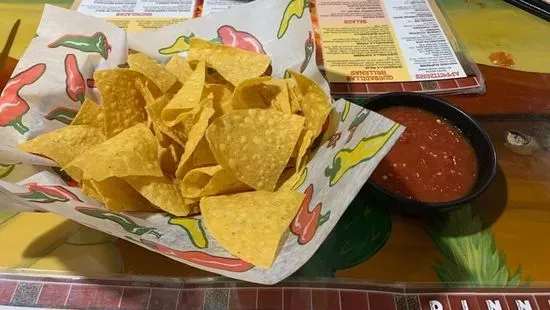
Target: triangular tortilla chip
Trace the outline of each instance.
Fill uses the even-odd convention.
[[[27,152],[44,156],[50,158],[63,167],[79,155],[83,154],[106,140],[102,129],[85,125],[72,125],[58,129],[25,142],[18,145],[18,148]],[[64,169],[74,180],[79,181],[83,178],[80,169]]]
[[[209,233],[230,253],[261,268],[269,268],[275,259],[279,248],[284,242],[283,238],[298,210],[304,197],[303,193],[291,191],[270,192],[256,191],[224,196],[216,196],[203,198],[200,203],[200,207],[205,225]]]
[[[95,84],[100,93],[104,108],[105,133],[108,138],[112,137],[124,130],[138,123],[145,122],[147,118],[145,110],[145,102],[142,96],[135,86],[135,81],[140,80],[145,81],[146,79],[141,73],[127,69],[110,69],[112,70],[96,71],[94,75]]]
[[[193,69],[187,60],[181,57],[176,55],[176,56],[171,57],[167,64],[165,65],[165,69],[178,78],[178,79],[182,84],[186,84],[185,83],[194,70]]]
[[[202,60],[197,66],[194,72],[189,77],[186,82],[180,90],[164,108],[161,113],[162,120],[170,127],[174,126],[186,118],[191,117],[191,119],[197,114],[200,109],[200,103],[203,96],[203,92],[205,81],[205,65]]]
[[[188,61],[197,60],[205,60],[207,65],[213,68],[226,80],[235,86],[239,85],[242,81],[260,76],[266,71],[271,62],[270,56],[255,53],[241,49],[212,43],[198,38],[190,38],[190,50],[188,56]]]
[[[200,114],[196,118],[192,128],[189,133],[188,140],[187,140],[184,148],[184,152],[178,166],[176,173],[176,178],[180,179],[184,177],[187,172],[192,168],[192,156],[196,147],[203,138],[207,129],[209,125],[209,121],[215,112],[212,106],[212,96],[210,96],[203,101]]]
[[[77,168],[83,171],[85,179],[92,179],[96,181],[100,181],[112,177],[141,176],[153,176],[162,177],[163,175],[159,165],[158,158],[157,142],[155,138],[144,123],[140,123],[124,131],[112,138],[107,140],[75,158],[67,166],[67,168]]]
[[[97,104],[97,103],[90,99],[86,98],[81,106],[79,111],[71,123],[71,125],[86,125],[98,128],[104,131],[104,109]]]
[[[181,183],[181,188],[183,196],[187,198],[196,198],[215,195],[227,194],[245,191],[251,189],[250,187],[236,179],[233,175],[224,169],[219,165],[215,166],[196,168],[188,172],[183,179]]]
[[[257,190],[274,191],[280,176],[292,153],[304,124],[304,118],[300,116],[289,114],[274,110],[250,109],[248,110],[236,110],[216,119],[208,129],[206,135],[212,151],[217,161],[222,167],[235,175],[239,180]]]
[[[174,85],[178,80],[177,78],[155,60],[148,56],[144,54],[140,53],[129,54],[127,61],[130,68],[132,70],[138,71],[144,75],[149,79],[159,88],[162,93],[168,92]]]
[[[142,196],[125,181],[122,179],[113,177],[100,181],[89,180],[90,182],[101,199],[102,202],[106,205],[107,209],[114,211],[129,211],[152,212],[159,211],[155,208]]]
[[[178,185],[163,177],[154,177],[141,176],[137,177],[128,177],[124,179],[144,197],[157,207],[171,214],[178,216],[186,216],[190,214],[191,208],[187,205]]]

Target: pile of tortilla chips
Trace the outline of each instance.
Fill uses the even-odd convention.
[[[109,210],[153,212],[162,210],[177,216],[186,216],[201,213],[208,231],[230,253],[260,267],[269,268],[274,260],[280,243],[303,198],[303,194],[291,190],[291,184],[305,164],[313,140],[318,136],[331,108],[329,98],[317,84],[301,74],[292,72],[291,78],[279,80],[265,75],[272,62],[268,56],[192,38],[187,60],[176,55],[164,66],[146,55],[137,53],[128,56],[128,67],[94,72],[94,80],[101,97],[102,106],[87,98],[72,124],[18,145],[21,150],[52,158],[81,186],[84,193],[103,202]]]

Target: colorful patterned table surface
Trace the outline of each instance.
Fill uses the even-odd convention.
[[[475,202],[446,217],[429,222],[406,218],[389,212],[386,206],[374,204],[366,197],[357,198],[328,240],[297,274],[309,278],[322,276],[344,279],[354,278],[375,281],[464,283],[473,286],[495,285],[502,286],[516,286],[522,281],[532,285],[541,281],[550,281],[550,266],[547,262],[550,252],[545,239],[550,232],[550,167],[548,148],[550,144],[550,59],[547,54],[550,49],[550,24],[499,0],[439,0],[440,4],[458,35],[481,68],[487,80],[487,94],[483,96],[456,96],[449,99],[479,119],[494,141],[499,159],[499,169],[496,179],[486,194]],[[176,262],[133,245],[79,225],[53,214],[11,213],[1,212],[0,217],[0,268],[10,271],[41,272],[86,276],[135,275],[199,278],[213,275]],[[4,84],[35,31],[45,2],[69,8],[72,0],[0,0],[0,46],[8,41],[9,31],[19,18],[21,23],[8,57],[0,60],[0,87]],[[3,163],[0,167],[0,178],[8,180],[30,172]]]

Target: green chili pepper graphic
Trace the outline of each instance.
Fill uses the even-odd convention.
[[[69,34],[61,37],[55,41],[49,44],[48,47],[52,48],[56,48],[61,46],[78,50],[83,52],[92,53],[97,53],[101,55],[104,59],[107,59],[111,50],[111,46],[108,41],[104,33],[100,32],[97,32],[90,36],[78,35],[73,35]]]
[[[122,227],[126,231],[136,235],[143,235],[147,233],[151,234],[159,238],[162,236],[157,232],[153,228],[140,226],[131,219],[123,215],[100,209],[85,207],[76,207],[75,210],[82,213],[99,219],[103,219],[108,220],[114,222]]]
[[[58,197],[51,195],[49,195],[43,192],[37,191],[29,191],[31,192],[20,194],[19,195],[20,197],[32,202],[41,203],[66,202],[70,199],[63,197]]]
[[[69,125],[72,121],[78,112],[78,110],[62,107],[58,107],[48,112],[44,117],[46,119],[51,120],[55,120],[63,123]]]

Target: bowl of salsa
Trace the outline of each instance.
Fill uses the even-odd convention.
[[[390,93],[375,97],[368,101],[364,107],[403,125],[406,129],[392,149],[380,163],[369,179],[365,188],[376,198],[398,210],[408,214],[427,215],[452,210],[471,201],[484,192],[495,176],[497,163],[495,149],[486,131],[471,117],[463,111],[446,101],[435,97],[413,93]]]

